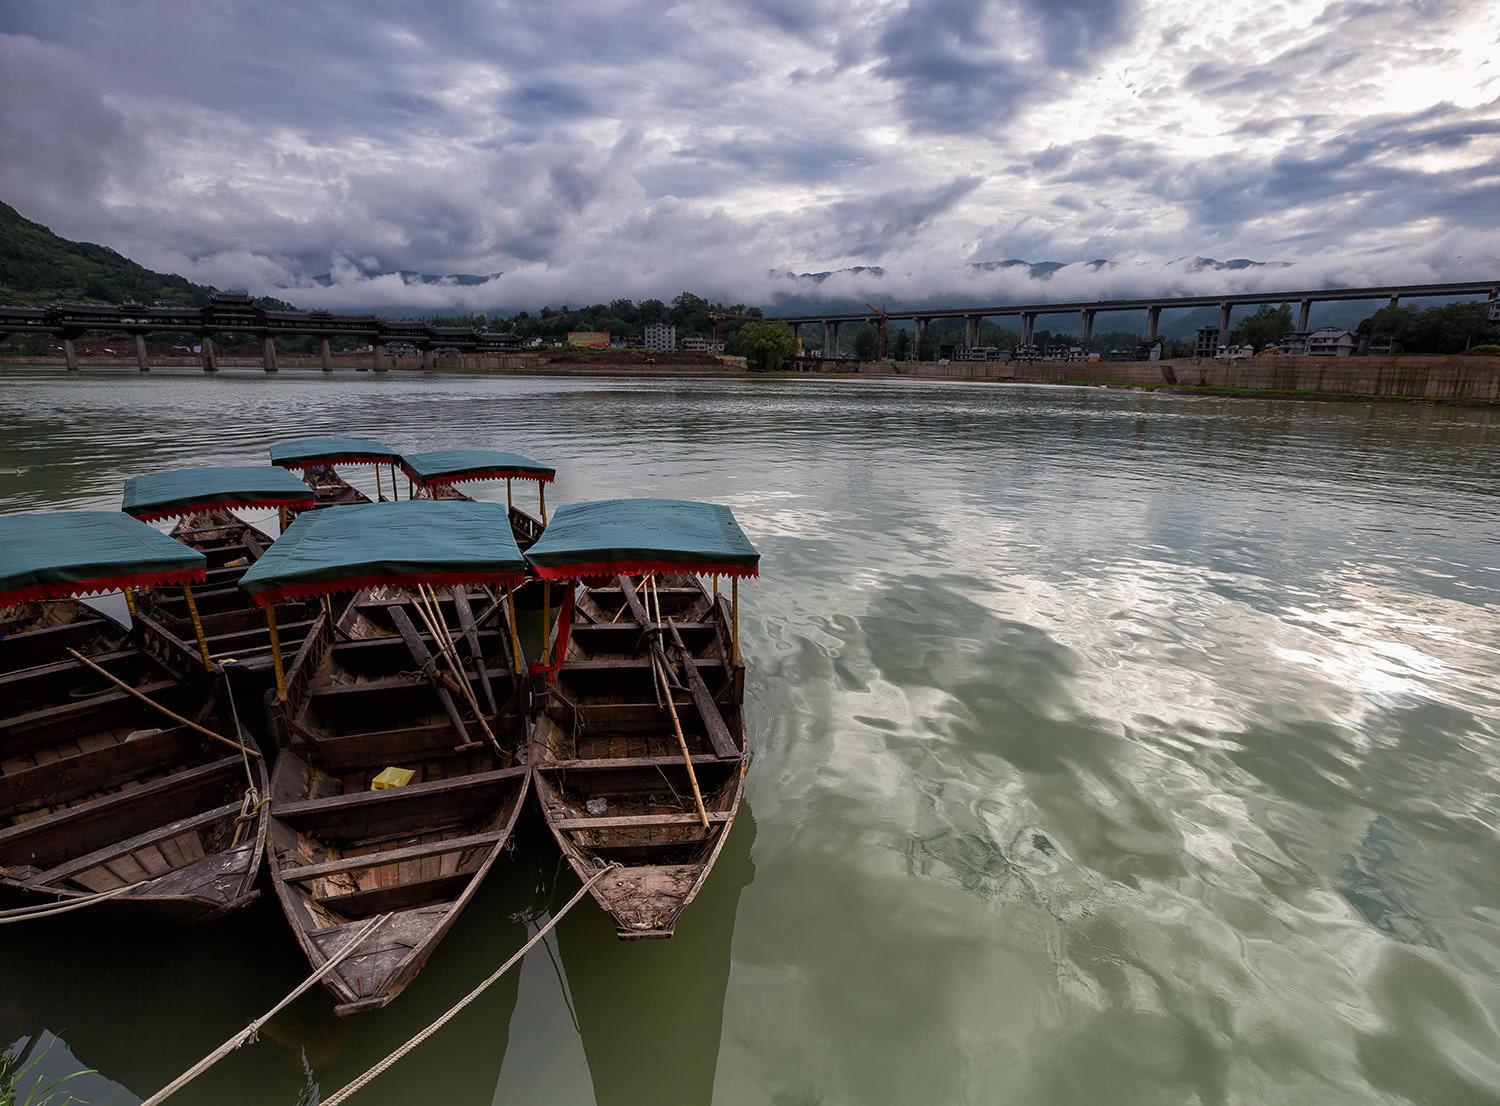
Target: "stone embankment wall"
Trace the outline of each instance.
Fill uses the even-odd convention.
[[[1357,394],[1398,398],[1453,399],[1500,402],[1500,356],[1401,356],[1265,358],[1233,361],[1178,359],[1153,362],[1047,362],[861,363],[857,370],[862,375],[895,375],[925,378],[1033,383],[1089,383],[1124,386],[1189,385],[1213,388],[1335,394]],[[840,371],[848,371],[849,362],[838,363]]]

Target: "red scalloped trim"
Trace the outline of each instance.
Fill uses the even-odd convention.
[[[422,478],[403,462],[400,466],[407,476],[416,484],[424,487],[447,486],[458,483],[497,479],[517,479],[548,483],[554,482],[555,474],[546,475],[534,472],[514,469],[497,469],[438,476],[428,479]]]
[[[276,507],[292,507],[310,509],[315,505],[315,498],[310,492],[307,496],[290,499],[283,498],[248,501],[223,501],[182,506],[144,513],[136,513],[127,509],[126,513],[142,521],[155,521],[174,518],[184,518],[221,509],[250,509]]]
[[[127,589],[201,583],[206,580],[206,568],[145,572],[104,577],[94,580],[31,585],[27,587],[10,591],[0,592],[0,607],[39,600],[78,597]]]
[[[322,581],[281,585],[250,594],[256,605],[265,607],[290,599],[303,599],[341,592],[381,586],[411,588],[420,583],[435,587],[496,584],[518,586],[526,581],[523,573],[461,573],[372,574]]]
[[[301,470],[316,466],[325,467],[340,465],[365,464],[376,465],[395,465],[399,463],[396,457],[378,457],[356,456],[321,459],[310,459],[299,461],[289,461],[273,462],[280,468]]]
[[[554,567],[533,564],[531,568],[537,577],[544,580],[576,580],[624,575],[628,576],[663,573],[679,573],[700,576],[718,575],[745,578],[758,577],[758,566],[659,560],[621,560],[615,561],[593,562]]]

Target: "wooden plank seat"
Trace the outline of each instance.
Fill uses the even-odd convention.
[[[325,839],[358,839],[374,835],[439,829],[462,822],[495,807],[495,794],[520,783],[527,776],[525,765],[377,791],[367,791],[310,799],[273,802],[273,817],[301,832],[311,833]]]
[[[674,826],[701,826],[701,820],[696,813],[663,813],[656,814],[621,816],[592,816],[557,819],[552,823],[556,829],[568,831],[614,829],[635,829]],[[719,812],[709,811],[708,817],[711,824],[729,822],[733,817],[733,812]]]
[[[124,691],[116,689],[81,700],[35,709],[0,719],[0,747],[8,755],[26,752],[69,739],[75,735],[113,728],[144,718],[160,719],[160,715]],[[191,697],[190,691],[176,680],[164,678],[135,685],[138,691],[163,705],[180,712]]]
[[[40,867],[57,865],[82,854],[84,843],[131,837],[159,824],[191,816],[203,810],[206,800],[226,792],[237,776],[242,778],[243,768],[239,755],[232,755],[71,805],[49,814],[0,829],[0,864],[25,863]]]
[[[187,727],[179,726],[151,731],[143,726],[139,736],[126,741],[125,727],[116,733],[80,737],[70,744],[79,751],[69,753],[67,745],[53,747],[43,756],[18,756],[0,761],[0,811],[24,811],[41,804],[54,806],[93,792],[114,788],[170,765],[187,763],[204,748],[206,739]],[[157,715],[157,721],[167,724],[168,720]]]
[[[241,807],[240,802],[230,802],[201,813],[156,827],[71,860],[35,875],[32,882],[41,885],[50,885],[75,880],[96,868],[107,868],[121,858],[135,854],[150,856],[152,848],[166,859],[168,868],[161,871],[150,871],[149,861],[144,864],[150,875],[157,876],[172,868],[196,861],[205,855],[200,844],[196,850],[173,841],[178,837],[199,832],[238,817]]]
[[[495,844],[506,836],[502,831],[456,836],[391,850],[338,857],[323,862],[281,869],[282,878],[291,881],[304,881],[357,870],[442,855]]]
[[[87,652],[85,647],[97,637],[123,638],[125,631],[119,624],[101,615],[78,618],[68,623],[19,633],[0,636],[0,672],[13,672],[67,657],[67,648],[72,647]]]

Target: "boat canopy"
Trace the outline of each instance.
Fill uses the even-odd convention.
[[[401,455],[400,465],[412,482],[422,486],[439,486],[468,481],[499,479],[518,479],[549,483],[555,479],[555,469],[520,454],[492,450],[461,449],[436,451]]]
[[[680,572],[701,575],[758,576],[759,554],[742,531],[729,507],[701,502],[655,499],[621,499],[563,505],[538,540],[525,555],[535,574],[545,580],[569,580],[659,572]]]
[[[187,469],[139,476],[127,482],[121,508],[128,514],[145,521],[197,514],[221,508],[248,508],[281,507],[311,508],[314,504],[314,492],[299,479],[283,469],[270,466],[226,466]]]
[[[34,600],[70,597],[130,588],[202,582],[206,576],[205,555],[122,513],[77,511],[0,516],[0,608]]]
[[[301,514],[279,539],[241,576],[240,585],[263,608],[281,601],[381,585],[397,587],[520,584],[527,568],[512,533],[507,509],[501,505],[463,500],[409,500],[398,502],[336,506]]]
[[[395,464],[400,462],[400,453],[375,440],[349,437],[323,437],[301,439],[273,444],[270,451],[271,464],[288,469],[295,469],[338,464]]]

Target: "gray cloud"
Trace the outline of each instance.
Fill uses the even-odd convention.
[[[666,7],[644,0],[532,3],[456,0],[415,13],[399,0],[185,4],[132,10],[107,0],[12,0],[0,12],[0,197],[64,234],[104,242],[148,264],[219,285],[275,290],[311,307],[495,308],[696,291],[733,301],[775,303],[790,283],[769,274],[881,266],[882,274],[842,272],[799,294],[847,300],[1039,298],[1025,270],[973,270],[974,261],[1114,258],[1114,267],[1067,266],[1045,282],[1046,296],[1206,290],[1261,275],[1191,270],[1171,259],[1198,254],[1292,259],[1307,282],[1466,276],[1500,271],[1500,70],[1483,53],[1500,28],[1493,4],[1425,0],[1403,5],[1336,2],[1315,15],[1238,0],[1204,21],[1195,0],[908,0],[759,0]],[[503,273],[488,285],[413,287],[371,271]]]

